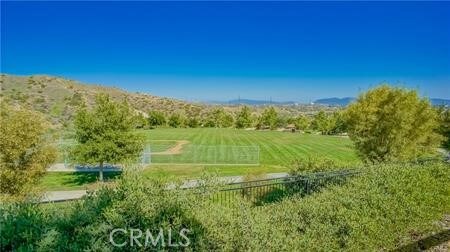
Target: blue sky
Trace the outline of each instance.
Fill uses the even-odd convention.
[[[440,98],[450,98],[450,2],[155,2],[7,2],[1,1],[1,72],[20,75],[45,74],[61,76],[86,82],[116,86],[132,91],[138,91],[190,100],[224,100],[242,98],[305,101],[326,97],[355,96],[361,91],[385,81],[398,85],[419,89],[422,95]]]

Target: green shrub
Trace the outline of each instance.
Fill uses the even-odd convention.
[[[320,172],[330,171],[337,170],[342,170],[348,168],[348,164],[343,163],[330,159],[326,158],[322,158],[318,156],[309,156],[303,159],[297,159],[292,162],[291,167],[289,171],[290,175],[298,175],[307,173]]]
[[[210,233],[206,234],[215,238],[215,245],[224,250],[278,251],[282,250],[293,251],[335,251],[339,250],[364,251],[391,249],[409,243],[413,237],[409,234],[426,234],[437,227],[433,224],[450,211],[450,170],[447,164],[432,164],[427,167],[412,165],[405,166],[391,165],[367,169],[364,173],[343,186],[334,186],[305,198],[297,197],[287,199],[278,204],[272,204],[262,208],[251,208],[241,202],[236,202],[231,208],[202,206],[198,218]]]
[[[38,182],[40,177],[45,173],[46,167],[53,163],[56,157],[56,150],[51,145],[51,136],[47,130],[48,124],[40,114],[26,109],[12,107],[5,104],[0,104],[0,118],[1,122],[0,127],[0,200],[3,196],[10,197],[12,196],[17,197],[26,196],[32,190],[34,185]]]
[[[1,250],[21,249],[26,250],[56,251],[61,250],[79,251],[84,250],[120,251],[124,249],[113,247],[108,240],[110,231],[116,228],[135,228],[156,230],[160,227],[176,229],[187,228],[193,232],[189,234],[191,244],[186,250],[203,251],[336,251],[341,250],[360,251],[389,250],[408,243],[417,235],[423,235],[437,229],[435,223],[450,211],[450,171],[448,163],[429,163],[425,166],[415,165],[387,165],[366,168],[361,174],[342,185],[325,188],[320,192],[305,197],[293,196],[278,203],[255,208],[245,199],[237,197],[228,206],[208,200],[208,193],[198,194],[199,190],[166,190],[166,185],[157,181],[146,183],[136,173],[126,174],[114,186],[106,187],[76,203],[61,207],[46,207],[30,204],[4,204],[0,206]],[[177,250],[181,248],[159,247],[154,249]],[[144,250],[137,247],[127,247],[126,250]],[[209,189],[202,187],[207,193]]]
[[[114,228],[150,230],[154,234],[158,233],[160,226],[166,230],[171,229],[175,231],[188,227],[196,236],[190,236],[192,246],[197,247],[203,245],[201,224],[195,219],[191,210],[194,206],[196,196],[188,191],[172,191],[166,190],[165,185],[156,181],[150,184],[142,180],[138,174],[126,174],[114,188],[105,186],[97,192],[89,194],[86,198],[65,207],[63,212],[51,207],[44,207],[37,204],[28,203],[16,204],[6,204],[0,208],[0,227],[2,231],[0,251],[22,249],[28,250],[57,251],[62,249],[70,251],[97,250],[109,251],[114,250],[123,251],[113,246],[109,241],[109,234]],[[172,237],[175,241],[180,239],[175,232]],[[116,241],[120,243],[120,235]]]

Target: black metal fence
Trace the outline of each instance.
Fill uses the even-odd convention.
[[[326,186],[334,184],[341,184],[349,177],[357,175],[359,172],[348,170],[343,171],[314,173],[306,175],[291,176],[280,178],[255,180],[246,182],[240,182],[227,184],[212,196],[214,201],[226,204],[232,203],[236,198],[240,197],[248,200],[257,205],[261,205],[267,203],[275,202],[287,196],[295,194],[299,194],[303,196],[317,191]]]

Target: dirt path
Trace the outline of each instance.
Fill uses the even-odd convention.
[[[165,151],[159,152],[153,152],[150,154],[155,155],[170,155],[181,154],[184,145],[189,143],[189,141],[185,140],[180,140],[178,141],[177,141],[176,145],[172,147]]]

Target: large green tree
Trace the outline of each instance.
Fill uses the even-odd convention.
[[[251,126],[252,125],[251,112],[249,107],[247,106],[243,106],[237,116],[236,121],[236,128],[247,128]]]
[[[20,108],[13,108],[4,104],[1,105],[0,122],[0,193],[10,195],[23,195],[28,192],[31,188],[45,172],[46,168],[55,161],[56,155],[56,150],[50,143],[50,138],[46,133],[49,126],[41,116],[35,112]]]
[[[353,141],[361,157],[366,161],[372,162],[399,161],[410,160],[430,151],[434,151],[439,144],[441,139],[436,130],[439,125],[436,111],[432,108],[428,99],[420,98],[416,91],[382,85],[360,95],[358,99],[347,108],[346,115],[348,131],[350,137]]]
[[[105,95],[99,95],[96,99],[96,105],[92,110],[88,110],[86,106],[82,106],[77,113],[74,121],[75,133],[77,144],[72,151],[72,156],[74,161],[81,164],[98,165],[99,169],[99,179],[103,182],[103,169],[105,164],[116,164],[128,161],[132,161],[136,160],[143,150],[143,145],[144,141],[143,136],[134,132],[135,117],[127,102],[118,103],[111,100],[109,96]]]

